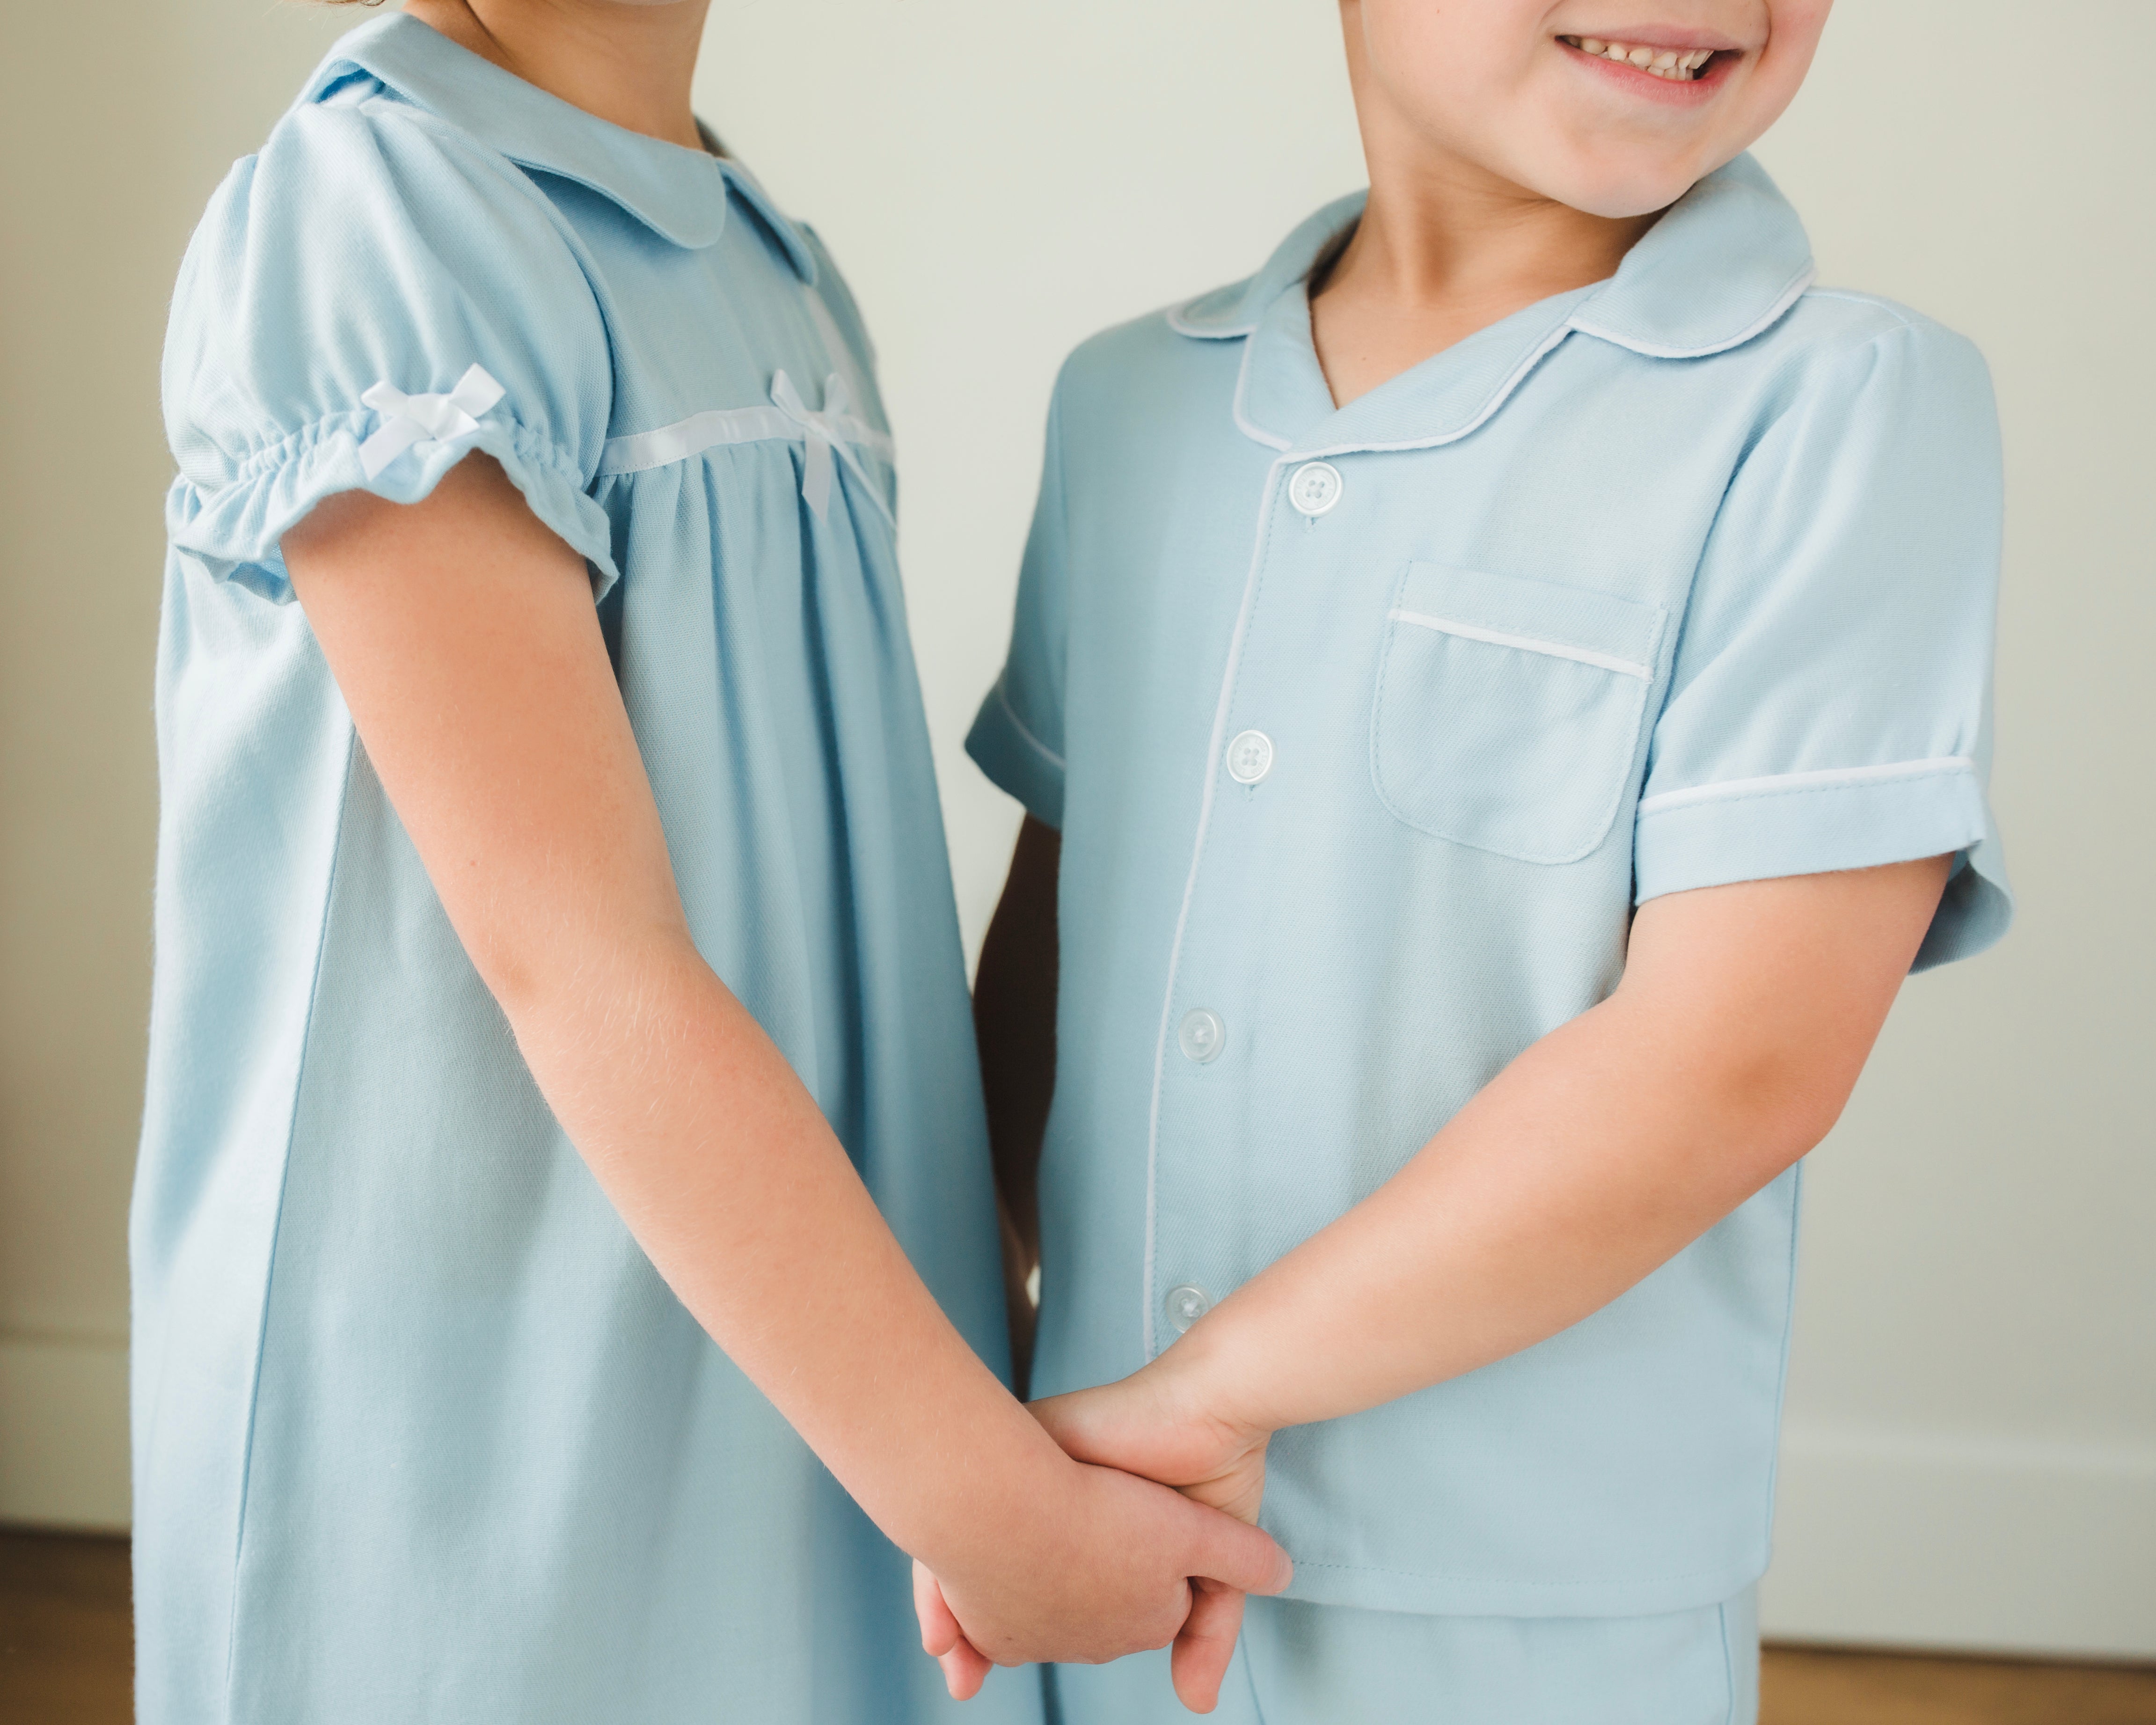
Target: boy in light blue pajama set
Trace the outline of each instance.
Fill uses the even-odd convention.
[[[1985,367],[1967,341],[1883,300],[1818,288],[1799,218],[1748,156],[1704,177],[1633,245],[1612,278],[1530,304],[1337,408],[1313,342],[1309,275],[1363,211],[1359,195],[1314,215],[1248,280],[1096,336],[1059,379],[1009,656],[968,741],[983,770],[1060,838],[1055,1089],[1040,1165],[1041,1301],[1032,1394],[1055,1396],[1137,1373],[1225,1298],[1376,1191],[1522,1051],[1610,996],[1625,972],[1634,908],[1694,890],[1952,857],[1916,968],[1976,953],[2004,932],[2011,904],[1985,792],[2000,478]],[[1261,1519],[1297,1563],[1286,1598],[1252,1601],[1219,1717],[1240,1721],[1445,1720],[1491,1725],[1724,1725],[1756,1712],[1755,1584],[1766,1566],[1800,1176],[1792,1166],[1600,1310],[1481,1368],[1272,1439]],[[1065,1725],[1176,1716],[1157,1661],[1054,1671]]]

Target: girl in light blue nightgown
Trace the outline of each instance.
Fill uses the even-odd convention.
[[[1273,1563],[1268,1542],[1160,1488],[1067,1461],[997,1382],[1008,1347],[965,978],[894,552],[892,458],[865,333],[829,257],[689,119],[685,91],[702,8],[423,0],[347,35],[209,206],[177,285],[163,382],[176,459],[157,698],[163,788],[149,1099],[132,1223],[139,1701],[145,1725],[915,1721],[951,1707],[916,1647],[902,1551],[947,1550],[1014,1659],[1085,1644],[1096,1656],[1172,1632],[1207,1543]],[[572,14],[651,73],[625,96],[547,33]],[[1000,1673],[969,1718],[1026,1725],[1040,1706],[1026,1674]]]

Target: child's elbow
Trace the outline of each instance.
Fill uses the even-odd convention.
[[[1823,1058],[1817,1050],[1784,1049],[1765,1050],[1733,1066],[1725,1076],[1725,1101],[1735,1127],[1734,1139],[1749,1147],[1758,1159],[1761,1184],[1785,1170],[1824,1141],[1838,1122],[1852,1092],[1857,1072],[1843,1061]]]

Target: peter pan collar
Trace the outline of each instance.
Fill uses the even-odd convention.
[[[1735,347],[1763,332],[1789,311],[1813,279],[1810,249],[1800,220],[1764,172],[1748,153],[1699,182],[1631,249],[1612,279],[1568,301],[1564,327],[1656,357],[1692,359]],[[1250,336],[1281,294],[1301,281],[1328,240],[1361,213],[1367,194],[1359,193],[1328,205],[1294,230],[1256,276],[1190,302],[1169,314],[1170,325],[1194,338],[1223,339]]]
[[[407,13],[390,13],[359,26],[336,43],[300,95],[301,103],[317,100],[357,71],[367,74],[522,166],[573,181],[605,196],[662,238],[686,249],[703,249],[717,241],[727,216],[730,189],[750,205],[803,281],[815,281],[814,252],[746,168],[732,160],[628,131],[568,104],[470,52]]]

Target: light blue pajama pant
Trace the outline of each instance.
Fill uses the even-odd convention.
[[[1214,1721],[1219,1725],[1757,1725],[1758,1661],[1755,1592],[1752,1589],[1719,1605],[1658,1615],[1584,1619],[1439,1616],[1252,1599]],[[1137,1656],[1106,1666],[1055,1666],[1045,1674],[1051,1725],[1188,1725],[1192,1719],[1173,1696],[1165,1653]]]

